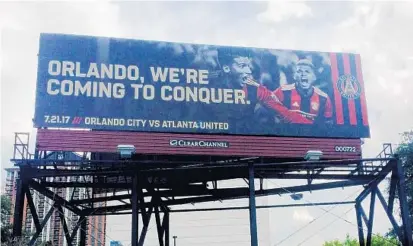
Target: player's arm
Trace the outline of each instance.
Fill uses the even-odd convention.
[[[319,124],[333,124],[333,106],[329,97],[327,97],[323,108],[322,109],[316,120],[316,123]]]
[[[267,107],[275,111],[284,121],[289,123],[306,124],[311,124],[312,121],[294,112],[292,112],[286,107],[282,103],[281,99],[284,97],[279,94],[282,93],[281,89],[278,89],[274,92],[270,91],[270,90],[251,79],[246,79],[246,85],[257,87],[257,97],[258,101]]]

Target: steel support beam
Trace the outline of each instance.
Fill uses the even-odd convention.
[[[355,205],[357,221],[358,230],[358,234],[359,242],[360,246],[364,246],[365,244],[364,237],[364,233],[362,217],[362,211],[361,204],[357,202]]]
[[[164,229],[165,233],[164,231],[165,237],[165,246],[169,246],[170,245],[169,238],[170,234],[169,233],[170,229],[169,231],[170,224],[169,215],[170,217],[169,211],[165,211],[167,212],[164,212]]]
[[[319,206],[341,205],[353,204],[356,202],[352,201],[345,201],[343,202],[326,202],[314,203],[292,204],[268,205],[256,206],[256,209],[281,208],[290,207],[298,207]],[[249,206],[233,206],[235,207],[230,206],[232,207],[212,208],[190,209],[174,209],[169,212],[173,213],[192,212],[199,212],[216,211],[237,210],[244,210],[249,209]]]
[[[396,193],[397,185],[398,182],[396,181],[398,180],[397,176],[397,172],[395,172],[395,168],[392,173],[391,178],[389,192],[388,208],[388,212],[392,214],[393,212],[394,202]]]
[[[41,227],[40,223],[36,209],[30,190],[27,185],[24,189],[26,196],[27,200],[30,210],[30,211],[32,215],[33,221],[35,225],[36,231],[41,231]]]
[[[132,218],[131,245],[134,246],[138,246],[139,244],[139,229],[138,225],[139,221],[139,202],[138,179],[138,175],[133,176],[132,196],[131,202],[132,208]]]
[[[84,222],[82,221],[87,219],[83,216],[79,216],[79,218],[70,236],[71,241],[73,242],[73,240],[75,237],[78,231],[81,226],[81,224]]]
[[[24,202],[24,198],[25,182],[21,179],[25,177],[21,174],[20,178],[16,180],[16,196],[14,212],[13,221],[13,238],[20,237],[22,236],[22,228],[23,218]]]
[[[228,200],[232,199],[245,198],[249,197],[249,188],[232,188],[228,189],[219,189],[210,193],[213,195],[206,196],[202,196],[191,198],[183,198],[165,201],[160,202],[165,206],[186,204],[191,203],[197,203],[214,201],[219,200]],[[295,186],[262,190],[255,191],[255,196],[273,195],[277,195],[300,192],[330,189],[337,188],[360,185],[366,183],[366,181],[336,181],[334,182],[330,182],[318,184]],[[85,209],[82,211],[86,214],[99,214],[111,212],[122,211],[131,209],[131,205],[129,204],[127,205],[122,205],[110,206],[99,208],[90,209]],[[146,203],[142,205],[147,208],[155,205],[151,203]],[[153,194],[155,194],[158,196],[166,194],[162,192],[157,192]]]
[[[390,221],[396,234],[401,242],[403,241],[403,238],[396,220],[393,215],[393,214],[390,210],[383,195],[382,194],[378,188],[377,191],[377,196],[379,199]]]
[[[32,237],[28,245],[31,246],[33,246],[35,243],[40,234],[44,227],[47,223],[53,213],[55,208],[55,204],[53,204],[49,211],[46,215],[41,224],[40,225],[40,230],[36,230],[36,231]]]
[[[33,180],[31,180],[28,185],[48,198],[56,202],[57,205],[61,205],[71,211],[75,213],[75,214],[82,215],[82,210],[81,210],[74,205],[68,201],[59,196],[52,191],[46,188],[37,182]]]
[[[249,210],[250,224],[250,228],[251,246],[258,246],[257,224],[256,217],[256,207],[255,192],[254,171],[254,167],[253,163],[250,163],[248,168],[249,176],[248,184],[249,186]]]
[[[368,185],[361,193],[356,199],[356,201],[362,202],[367,195],[371,192],[373,188],[377,187],[377,186],[394,168],[394,167],[397,163],[398,162],[394,159],[393,159],[389,161],[376,176],[373,181],[369,182]]]
[[[146,162],[147,165],[129,165],[133,162],[118,161],[98,162],[83,161],[75,163],[89,166],[88,170],[40,169],[23,166],[32,162],[25,160],[21,161],[21,178],[15,208],[15,221],[19,221],[20,226],[14,224],[13,235],[21,235],[24,198],[26,194],[36,229],[36,233],[32,239],[34,243],[50,216],[45,218],[40,224],[35,208],[34,203],[29,190],[29,186],[55,201],[55,207],[59,210],[67,242],[70,246],[80,226],[80,245],[84,246],[86,242],[86,221],[85,216],[106,214],[131,209],[132,217],[132,246],[143,245],[153,210],[154,210],[160,246],[169,246],[169,212],[187,212],[238,209],[249,209],[250,233],[252,246],[258,246],[256,209],[267,207],[286,207],[290,205],[256,206],[255,201],[255,196],[277,195],[367,184],[365,189],[356,200],[356,211],[360,245],[364,245],[365,241],[370,246],[371,241],[376,195],[382,204],[396,232],[404,245],[412,246],[411,223],[407,213],[407,205],[402,163],[395,158],[375,158],[370,161],[386,161],[387,165],[372,165],[364,170],[362,162],[370,160],[338,160],[332,161],[268,163],[262,163],[262,159],[257,158],[254,164],[249,160],[238,163],[195,163],[199,166],[186,166],[183,162],[175,163],[167,168],[161,170],[157,167],[165,166],[166,162],[160,161],[155,166],[153,161]],[[45,187],[57,187],[117,188],[131,190],[133,194],[115,195],[110,198],[102,197],[96,197],[74,201],[67,201]],[[233,199],[249,198],[249,207],[232,207],[220,209],[201,209],[169,211],[165,206]],[[254,177],[261,178],[294,179],[310,179],[309,185],[304,185],[263,190],[262,181],[259,189],[255,190]],[[74,176],[81,177],[86,175],[114,177],[115,182],[111,183],[104,178],[98,179],[93,183],[77,182],[48,182],[40,183],[28,179],[52,176]],[[239,187],[218,189],[217,180],[224,180],[230,178],[248,178],[248,187]],[[70,234],[64,219],[62,206],[80,215],[78,223]],[[131,199],[131,204],[112,206],[84,208],[76,205],[123,199]],[[389,200],[387,204],[377,185],[393,170]],[[395,197],[399,197],[403,224],[399,231],[393,214],[393,206]],[[369,217],[364,211],[361,202],[371,193]],[[311,184],[312,179],[341,180],[345,181],[328,182],[319,184]],[[152,188],[168,188],[168,190],[154,190],[144,193],[141,188]],[[142,214],[143,227],[140,232],[138,226],[139,214]],[[213,189],[206,189],[205,183],[213,180]],[[164,183],[152,182],[153,177],[161,177]],[[363,223],[367,228],[367,239],[364,238]],[[330,169],[334,166],[343,168],[332,170],[318,170],[322,168]],[[157,197],[146,203],[144,197]],[[122,180],[116,178],[120,175],[129,175]],[[106,163],[105,169],[96,166],[102,163]],[[303,174],[290,172],[303,169]],[[188,184],[203,182],[203,186]],[[47,164],[43,160],[34,164]],[[56,166],[61,163],[48,162]],[[293,206],[306,206],[305,203]],[[159,213],[163,213],[162,221]],[[370,171],[374,169],[374,176]],[[178,180],[177,176],[184,177]],[[148,178],[140,178],[141,175]],[[53,207],[49,213],[53,213]]]
[[[367,246],[371,246],[372,240],[372,232],[374,216],[375,204],[375,200],[377,187],[376,187],[372,189],[370,203],[369,218],[367,226]]]
[[[163,231],[161,222],[160,217],[160,212],[158,206],[155,206],[155,217],[157,229],[158,238],[159,246],[166,246],[164,245],[163,236]]]
[[[169,246],[170,242],[169,241],[169,209],[166,208],[162,206],[155,206],[154,208],[157,230],[159,246]],[[163,212],[163,217],[161,222],[161,220],[160,213]]]
[[[132,195],[130,194],[121,194],[123,195],[118,195],[107,197],[96,197],[93,199],[88,199],[70,200],[70,202],[74,205],[85,204],[92,203],[96,203],[100,202],[111,201],[127,199],[131,199]]]
[[[71,235],[70,235],[66,221],[66,220],[63,209],[61,205],[57,205],[57,208],[60,220],[61,220],[62,225],[66,242],[68,246],[72,246],[72,244]]]
[[[257,175],[259,172],[259,176],[264,178],[279,179],[293,179],[310,180],[309,184],[311,184],[314,179],[333,180],[363,180],[367,181],[372,180],[377,176],[371,175],[360,175],[340,174],[328,173],[324,174],[320,173],[299,174],[293,173],[283,173],[277,172],[275,173],[267,172],[263,174],[257,170],[256,169]]]
[[[79,246],[86,246],[86,240],[87,224],[87,218],[84,218],[86,219],[82,220],[80,228],[80,235]]]
[[[403,239],[402,244],[405,245],[409,246],[413,245],[412,232],[412,223],[411,219],[409,215],[409,209],[407,201],[406,187],[405,183],[404,170],[403,171],[402,161],[398,158],[396,169],[396,173],[398,180],[398,195],[400,204],[400,208],[402,221]]]
[[[143,222],[143,227],[140,235],[139,242],[139,246],[143,246],[144,244],[144,243],[148,229],[152,213],[153,209],[153,207],[151,207],[147,210],[149,211],[144,212],[147,213],[144,215],[142,210],[145,210],[145,208],[141,208],[141,214]]]

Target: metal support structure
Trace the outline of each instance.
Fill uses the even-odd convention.
[[[355,205],[357,221],[358,230],[359,244],[363,246],[365,245],[364,236],[363,226],[362,215],[362,210],[361,205],[358,201]]]
[[[365,246],[363,245],[372,246],[372,236],[376,197],[377,197],[390,221],[397,236],[402,245],[413,246],[412,235],[411,221],[408,215],[407,206],[407,197],[405,193],[403,168],[399,159],[389,161],[377,175],[376,179],[370,182],[356,199],[356,211],[359,239],[359,244]],[[389,196],[388,202],[387,202],[378,186],[381,181],[390,173],[391,173]],[[395,218],[394,211],[394,202],[396,197],[398,196],[401,214],[402,224],[399,226]],[[370,203],[369,216],[367,216],[363,209],[361,204],[368,195],[370,195]],[[368,237],[364,238],[364,232],[363,221],[366,226],[367,236]],[[372,172],[376,172],[376,170],[372,168]]]
[[[139,245],[142,246],[144,245],[144,243],[148,229],[149,225],[153,210],[153,207],[148,207],[147,209],[143,206],[139,206],[140,211],[142,218],[143,223],[143,227],[139,238]],[[143,195],[143,193],[140,189],[139,195],[139,199],[140,205],[144,204],[145,203]],[[152,197],[152,201],[154,200]]]
[[[169,211],[165,211],[167,212],[164,212],[164,220],[165,224],[164,222],[165,238],[165,246],[169,246],[170,244],[169,240],[170,234],[170,218]]]
[[[254,167],[253,163],[250,163],[248,168],[249,174],[249,183],[248,181],[249,187],[249,205],[250,225],[251,246],[258,246],[257,226],[256,215],[256,209],[255,192],[254,171]]]
[[[404,173],[402,163],[400,159],[397,160],[397,165],[394,171],[398,172],[397,173],[396,175],[398,179],[398,195],[400,206],[401,215],[402,221],[402,229],[403,239],[402,241],[403,245],[409,245],[409,246],[413,245],[412,232],[412,223],[411,219],[409,215],[409,210],[407,201],[407,197],[405,183]]]
[[[28,245],[33,246],[55,208],[59,211],[67,246],[74,244],[74,239],[80,230],[80,246],[86,246],[87,236],[87,219],[91,216],[95,216],[128,213],[132,215],[132,246],[144,245],[151,217],[154,213],[160,246],[169,246],[170,213],[177,212],[248,209],[250,226],[251,246],[258,246],[257,219],[256,209],[298,206],[310,206],[334,204],[355,204],[360,245],[371,244],[376,197],[381,203],[401,242],[405,245],[411,246],[411,224],[407,212],[406,193],[404,189],[405,184],[401,162],[386,153],[384,158],[348,160],[326,160],[311,162],[280,162],[258,158],[251,158],[243,161],[235,160],[231,161],[203,163],[191,158],[181,163],[177,161],[166,161],[162,164],[162,158],[153,158],[153,164],[147,156],[142,162],[134,160],[117,160],[96,161],[78,160],[71,164],[79,168],[68,169],[65,160],[51,162],[41,159],[15,161],[20,167],[21,179],[17,181],[17,187],[14,220],[13,236],[21,236],[24,213],[25,196],[32,215],[35,227],[35,232]],[[255,198],[259,196],[278,195],[354,186],[364,185],[364,189],[355,201],[341,201],[326,203],[297,204],[256,206]],[[170,209],[169,206],[235,199],[249,198],[249,205],[244,207],[236,207],[201,209]],[[34,189],[53,201],[53,206],[43,220],[39,219],[30,189]],[[87,189],[87,197],[80,198],[74,196],[75,188],[69,201],[56,194],[56,188],[65,188],[67,187],[81,187]],[[272,188],[264,187],[264,181],[270,179],[296,179],[306,183],[296,186]],[[79,216],[73,231],[69,231],[63,211],[64,207]],[[391,172],[390,193],[387,202],[378,186]],[[219,184],[219,182],[236,178],[247,182],[248,188],[244,184],[228,188]],[[363,208],[362,202],[370,195],[368,217]],[[402,225],[398,225],[394,215],[395,211],[401,211]],[[109,205],[105,202],[121,200],[123,205]],[[400,209],[393,207],[397,198],[400,202]],[[44,152],[36,152],[36,157],[42,158]],[[139,229],[139,216],[142,216],[142,225]],[[255,188],[255,178],[259,179],[259,185]],[[50,177],[64,177],[54,180],[47,179]],[[321,182],[312,182],[316,180],[330,180]],[[210,181],[213,186],[206,186]],[[99,194],[110,194],[103,197]]]
[[[74,239],[76,235],[84,220],[86,220],[86,217],[82,216],[80,216],[78,220],[78,221],[73,229],[73,230],[70,236],[71,241],[73,242],[73,238]]]
[[[57,208],[60,220],[62,224],[63,228],[63,230],[67,245],[69,246],[73,246],[72,245],[71,235],[70,235],[66,221],[66,220],[63,209],[61,205],[57,205]]]
[[[31,240],[30,240],[28,245],[31,246],[35,245],[35,243],[41,232],[44,227],[47,223],[54,211],[55,207],[54,203],[43,220],[41,224],[40,230],[36,230],[35,234],[32,236]],[[83,244],[82,246],[84,246]]]
[[[132,207],[132,217],[131,244],[133,246],[138,246],[139,244],[139,229],[138,225],[139,221],[139,215],[138,210],[139,206],[138,187],[138,175],[133,176],[132,193],[132,197],[131,201]]]
[[[81,222],[80,231],[80,235],[79,246],[86,246],[86,240],[87,224],[87,218]]]
[[[377,186],[375,189],[374,187],[371,193],[371,198],[370,205],[368,222],[367,227],[368,231],[367,232],[367,245],[370,246],[372,241],[372,232],[374,216],[375,204],[376,192]]]
[[[29,186],[25,186],[23,191],[25,192],[26,196],[30,211],[32,215],[33,221],[35,225],[36,231],[41,231],[41,227],[40,223],[36,209],[30,190],[28,187]]]
[[[168,246],[170,245],[169,236],[169,223],[170,225],[169,218],[169,208],[168,208],[164,206],[155,206],[154,209],[156,224],[158,237],[158,241],[160,246]],[[163,215],[162,221],[160,215],[162,211]],[[158,202],[159,201],[161,199],[157,198]]]
[[[13,221],[13,238],[20,237],[22,236],[23,213],[24,207],[24,196],[25,184],[21,176],[16,182],[16,196],[14,212]]]

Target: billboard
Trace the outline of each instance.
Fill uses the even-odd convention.
[[[369,137],[369,129],[365,95],[359,55],[353,54],[300,51],[190,44],[55,34],[41,34],[40,41],[35,118],[35,127],[83,128],[107,130],[156,132],[283,136],[353,138]]]

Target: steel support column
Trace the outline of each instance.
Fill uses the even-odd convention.
[[[355,205],[357,221],[358,231],[359,244],[362,246],[364,246],[365,245],[364,236],[363,222],[362,217],[361,205],[358,201]]]
[[[63,229],[63,230],[67,245],[70,246],[72,246],[72,241],[71,237],[66,221],[65,215],[63,209],[61,205],[57,205],[56,208],[58,210],[59,216]]]
[[[372,240],[372,232],[374,216],[375,204],[376,193],[377,187],[376,187],[372,189],[371,193],[370,206],[368,222],[367,227],[367,246],[371,246]]]
[[[164,227],[165,233],[164,231],[165,235],[165,246],[169,246],[170,245],[169,238],[169,228],[170,224],[169,215],[169,211],[165,211],[164,214]]]
[[[156,222],[157,230],[159,245],[162,246],[169,246],[169,208],[164,206],[158,205],[157,204],[154,208],[155,218]],[[161,220],[160,213],[163,212],[163,217],[161,222]],[[159,202],[161,200],[157,199],[158,203]]]
[[[149,207],[147,211],[144,206],[142,206],[144,203],[144,199],[141,191],[140,195],[140,199],[139,197],[141,203],[139,207],[140,207],[143,224],[143,227],[140,236],[139,241],[139,245],[142,246],[144,245],[144,243],[148,229],[152,213],[153,209],[153,207]]]
[[[398,158],[396,170],[393,170],[397,173],[396,175],[398,179],[398,192],[402,222],[402,229],[403,239],[402,244],[405,245],[409,246],[413,245],[412,232],[412,224],[411,219],[409,215],[409,210],[407,200],[406,188],[405,183],[404,173],[402,163],[403,162],[399,159]]]
[[[47,223],[53,213],[55,208],[55,204],[53,204],[50,209],[49,211],[43,220],[40,225],[40,230],[36,230],[35,234],[33,236],[28,245],[30,246],[34,245],[36,241],[44,227]],[[86,246],[84,245],[83,245],[81,246]]]
[[[81,221],[80,230],[80,235],[79,246],[86,246],[86,240],[87,224],[87,218],[85,218],[85,219]]]
[[[253,163],[249,163],[249,168],[248,166],[249,174],[249,183],[248,181],[249,187],[249,204],[250,224],[251,246],[258,246],[257,228],[256,213],[255,189],[254,176],[254,168]]]
[[[22,171],[20,174],[20,178],[16,180],[16,196],[14,212],[13,221],[13,238],[20,237],[22,236],[22,226],[23,220],[24,200],[24,196],[25,186],[24,177],[22,177]]]
[[[138,225],[139,221],[139,201],[138,192],[139,194],[138,185],[138,175],[133,176],[132,193],[132,197],[131,201],[132,207],[132,217],[131,244],[133,246],[138,246],[139,244],[139,229]]]

